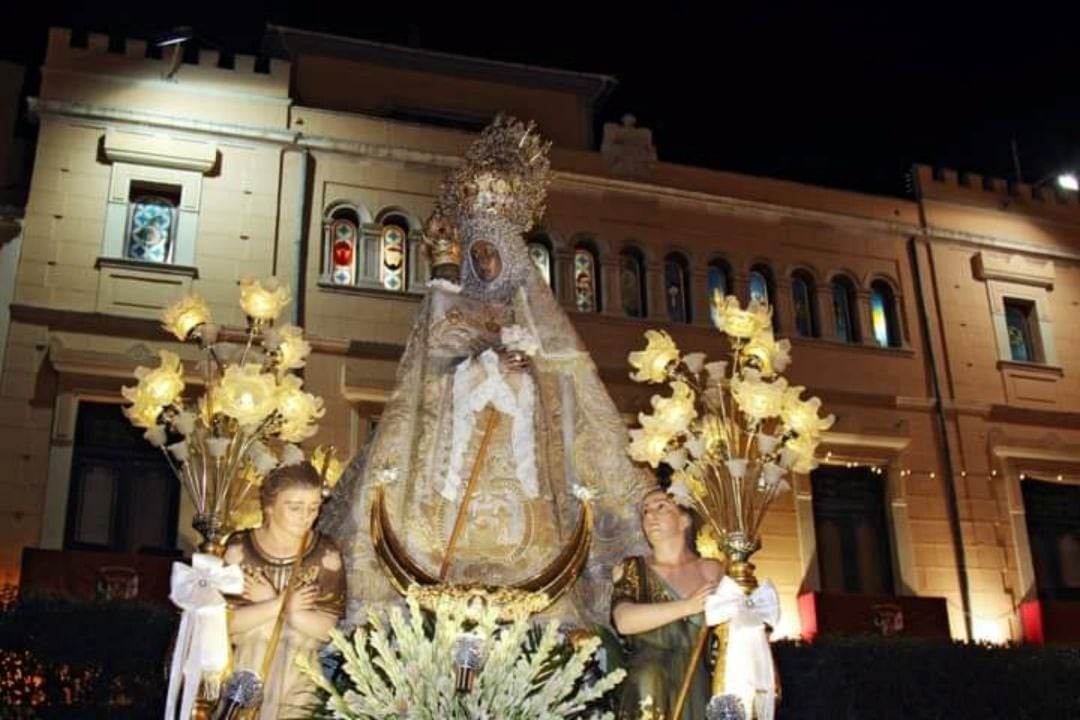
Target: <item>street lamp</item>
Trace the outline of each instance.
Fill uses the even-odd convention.
[[[1075,192],[1080,191],[1080,180],[1075,172],[1064,172],[1057,175],[1057,184],[1060,189]]]
[[[195,36],[191,26],[178,26],[173,28],[167,33],[163,34],[155,43],[158,47],[165,47],[173,45],[178,45],[190,40]]]

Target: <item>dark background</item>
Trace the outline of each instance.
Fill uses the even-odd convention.
[[[175,25],[189,25],[222,50],[258,54],[267,23],[493,59],[616,76],[620,85],[601,109],[597,124],[634,113],[640,125],[651,128],[662,160],[881,194],[906,195],[906,173],[915,161],[1017,180],[1011,141],[1017,141],[1023,181],[1033,184],[1080,162],[1080,27],[1070,6],[1039,3],[961,6],[904,4],[880,7],[765,3],[636,4],[451,3],[429,6],[408,3],[234,2],[181,2],[39,3],[9,7],[0,34],[0,56],[30,65],[27,92],[34,94],[49,25],[153,40]]]

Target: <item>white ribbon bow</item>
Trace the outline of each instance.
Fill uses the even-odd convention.
[[[535,406],[535,385],[529,373],[521,373],[519,391],[515,394],[503,376],[498,355],[489,348],[475,358],[466,358],[456,367],[452,389],[453,414],[451,432],[451,450],[449,462],[440,494],[451,502],[457,499],[461,489],[465,454],[473,433],[476,414],[490,403],[498,411],[512,417],[511,436],[516,476],[527,498],[536,498],[539,494],[533,424],[533,414]]]
[[[172,565],[170,600],[183,611],[172,660],[165,712],[165,720],[176,720],[177,695],[182,681],[183,693],[180,703],[180,718],[186,720],[191,717],[200,683],[204,674],[216,675],[224,671],[228,663],[230,647],[227,624],[226,601],[222,594],[238,594],[242,592],[244,580],[240,566],[225,566],[221,558],[209,554],[195,553],[190,566],[177,562]]]
[[[779,596],[771,580],[766,580],[748,596],[732,578],[725,576],[712,594],[706,598],[705,611],[707,624],[712,626],[728,622],[734,627],[751,627],[766,624],[772,627],[777,625],[780,615]]]
[[[766,580],[748,596],[731,577],[724,577],[715,592],[705,599],[706,623],[711,626],[730,622],[725,660],[724,694],[733,694],[741,699],[747,716],[765,720],[773,720],[775,708],[775,671],[765,626],[776,627],[780,617],[779,595],[771,581]]]

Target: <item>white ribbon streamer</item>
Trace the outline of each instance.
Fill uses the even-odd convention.
[[[741,699],[748,717],[754,717],[760,720],[772,720],[775,712],[775,670],[765,626],[776,627],[780,616],[779,596],[771,581],[766,580],[748,596],[731,577],[724,577],[716,591],[707,598],[705,605],[706,623],[711,626],[729,622],[729,628],[725,662],[724,694],[733,694]]]
[[[539,493],[535,455],[535,439],[533,425],[533,412],[535,404],[535,386],[529,373],[520,373],[520,387],[516,395],[502,376],[497,353],[489,349],[480,354],[477,359],[467,358],[461,362],[455,371],[452,393],[453,408],[451,435],[451,452],[448,469],[440,493],[448,500],[456,500],[460,492],[465,455],[474,427],[476,414],[490,402],[499,412],[509,415],[512,419],[511,432],[516,476],[526,496],[534,499]],[[479,373],[480,381],[474,380]]]
[[[180,718],[186,720],[191,717],[200,684],[204,674],[221,674],[228,665],[230,647],[227,624],[226,601],[222,594],[240,594],[243,589],[243,573],[238,565],[225,566],[221,558],[209,554],[195,553],[190,566],[177,562],[172,566],[170,600],[183,611],[171,665],[164,720],[176,720],[177,702],[181,684],[184,690],[179,704]]]

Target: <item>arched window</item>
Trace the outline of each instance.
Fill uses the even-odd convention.
[[[755,264],[751,269],[749,280],[749,290],[750,300],[763,304],[767,304],[773,309],[772,316],[772,323],[774,331],[778,329],[778,318],[774,304],[775,292],[774,276],[770,267],[764,264]]]
[[[890,285],[884,281],[878,280],[871,283],[871,312],[874,336],[878,344],[882,347],[897,347],[901,346],[901,341],[895,295]]]
[[[553,287],[552,283],[551,248],[550,242],[545,235],[534,235],[527,240],[527,249],[530,259],[533,263],[537,271],[543,280],[549,287]]]
[[[595,253],[586,243],[579,243],[575,246],[573,259],[574,275],[574,288],[575,306],[579,312],[596,312],[600,311],[599,302],[599,286],[597,270],[597,258]]]
[[[715,259],[709,262],[707,270],[708,290],[708,296],[710,303],[717,290],[723,297],[731,293],[730,270],[726,263],[719,259]]]
[[[767,275],[755,266],[755,269],[751,270],[749,282],[749,293],[750,301],[762,304],[769,304],[771,296]]]
[[[626,248],[620,254],[620,290],[622,310],[628,317],[642,318],[646,316],[646,301],[644,277],[644,263],[640,252],[634,248]]]
[[[664,269],[664,282],[665,300],[668,317],[672,322],[690,322],[691,318],[689,299],[689,277],[688,264],[685,258],[677,253],[672,253],[665,258]]]
[[[848,277],[840,275],[834,278],[832,282],[833,308],[837,337],[844,342],[855,343],[860,341],[861,337],[857,314],[856,294],[854,284]]]
[[[350,207],[339,207],[331,212],[324,225],[324,232],[326,236],[326,265],[325,272],[332,284],[353,285],[358,278],[358,263],[360,251],[359,218],[355,209]]]
[[[179,190],[175,194],[159,192],[157,188],[140,188],[132,182],[129,210],[128,230],[125,245],[125,257],[137,261],[157,263],[172,263],[177,222],[177,207],[179,203]]]
[[[400,291],[406,289],[406,278],[410,227],[407,218],[400,214],[392,213],[382,218],[380,225],[379,283],[387,290]]]
[[[802,337],[819,337],[820,333],[816,307],[816,292],[814,280],[811,274],[803,270],[796,270],[792,275],[791,284],[795,326],[796,333]]]

